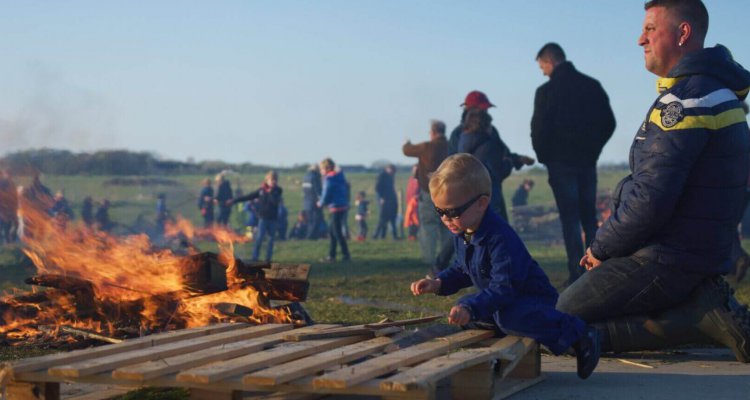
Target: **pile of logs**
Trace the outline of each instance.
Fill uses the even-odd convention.
[[[132,300],[126,300],[97,296],[98,289],[94,283],[84,278],[51,274],[41,274],[25,279],[27,284],[45,289],[33,292],[19,294],[0,300],[0,328],[21,320],[33,320],[32,329],[46,334],[39,341],[50,342],[50,335],[67,334],[90,340],[112,342],[153,332],[186,328],[187,322],[177,310],[185,297],[203,296],[228,290],[227,267],[215,253],[200,253],[183,258],[182,267],[184,273],[185,291],[155,295],[143,293]],[[236,259],[236,275],[242,287],[251,286],[259,292],[258,303],[262,306],[272,309],[271,301],[282,301],[287,304],[275,306],[290,316],[296,325],[304,325],[312,323],[309,316],[298,302],[305,300],[309,289],[309,264],[295,264],[244,263]],[[254,310],[242,304],[228,303],[218,303],[211,306],[225,316],[227,320],[249,322]],[[150,327],[145,333],[141,314],[149,304],[157,304],[155,318],[160,324]],[[88,320],[100,324],[101,330],[81,329],[59,324],[59,320],[70,321]],[[14,344],[13,329],[0,336],[5,343]],[[118,288],[124,290],[138,291],[138,288]],[[23,326],[16,331],[24,330]]]

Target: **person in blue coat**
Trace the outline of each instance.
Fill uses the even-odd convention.
[[[578,318],[554,309],[558,296],[541,267],[530,255],[521,240],[506,221],[500,217],[490,208],[492,183],[489,173],[481,161],[470,154],[460,153],[449,157],[444,161],[430,179],[429,186],[432,199],[443,224],[453,233],[456,256],[453,265],[439,273],[435,279],[427,278],[412,282],[411,290],[414,295],[433,293],[440,295],[451,295],[463,288],[474,286],[477,290],[463,297],[450,310],[448,322],[466,327],[494,329],[498,336],[519,335],[533,338],[559,356],[571,347],[576,351],[578,376],[584,380],[592,373],[599,361],[599,332]]]
[[[324,178],[323,187],[318,207],[328,207],[330,214],[330,244],[328,257],[323,260],[325,262],[336,262],[337,245],[341,246],[342,261],[347,262],[351,260],[346,238],[343,231],[344,219],[349,206],[349,189],[343,171],[336,171],[335,164],[329,157],[320,162],[320,171]]]

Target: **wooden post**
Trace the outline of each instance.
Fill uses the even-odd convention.
[[[507,377],[511,378],[530,379],[538,377],[541,375],[541,356],[539,350],[539,343],[535,343],[531,348],[523,357],[513,370],[508,373]]]
[[[488,399],[493,391],[494,379],[494,361],[487,361],[472,367],[467,368],[456,373],[451,376],[451,399]]]

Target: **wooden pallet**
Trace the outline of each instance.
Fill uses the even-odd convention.
[[[503,398],[541,380],[538,346],[532,339],[511,336],[492,340],[493,332],[482,330],[466,330],[410,345],[408,340],[414,332],[406,331],[389,336],[339,336],[298,341],[288,341],[301,335],[339,327],[335,325],[317,325],[293,330],[292,325],[274,324],[254,326],[243,324],[221,324],[160,334],[99,347],[27,359],[5,364],[0,372],[4,398],[10,400],[59,399],[61,382],[93,383],[131,387],[190,387],[192,399],[230,400],[256,394],[276,398],[307,398],[331,394],[379,396],[383,398],[428,399],[447,397],[460,399]]]

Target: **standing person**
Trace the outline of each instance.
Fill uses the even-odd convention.
[[[330,242],[329,253],[327,257],[322,260],[325,262],[336,262],[337,243],[341,247],[342,261],[347,262],[351,259],[346,239],[343,232],[343,219],[346,211],[349,207],[347,192],[347,184],[343,171],[336,171],[335,164],[329,157],[320,162],[320,169],[321,175],[325,177],[322,190],[321,197],[317,205],[321,208],[327,206],[329,210],[331,219],[330,225]]]
[[[74,214],[65,195],[63,190],[58,190],[55,194],[52,207],[48,211],[56,225],[62,229],[67,228],[67,222],[74,218]]]
[[[197,204],[204,222],[204,228],[209,228],[213,225],[214,219],[214,191],[209,178],[203,180],[203,186],[199,194],[198,203]]]
[[[321,209],[317,206],[322,190],[321,174],[319,170],[319,166],[312,163],[303,177],[302,185],[303,195],[303,204],[302,211],[306,213],[306,217],[308,230],[305,236],[309,239],[317,239],[319,236],[319,228],[323,218]]]
[[[365,241],[367,236],[368,228],[367,222],[367,218],[369,214],[369,200],[366,199],[366,191],[360,191],[356,197],[355,204],[357,207],[357,212],[355,216],[355,220],[358,221],[359,227],[359,234],[357,237],[357,241]]]
[[[403,226],[407,229],[408,240],[415,241],[420,227],[420,222],[418,216],[418,209],[419,185],[416,175],[417,173],[417,166],[415,165],[412,169],[412,173],[407,182],[406,197],[406,201]]]
[[[409,140],[404,144],[402,150],[404,155],[417,158],[417,179],[420,191],[419,196],[418,218],[421,226],[419,236],[421,254],[424,262],[429,264],[433,273],[438,272],[449,265],[453,253],[452,238],[450,234],[434,211],[434,205],[429,194],[429,174],[435,171],[440,164],[448,156],[448,142],[445,135],[446,126],[444,122],[437,120],[430,121],[429,141],[413,144]]]
[[[577,374],[582,379],[586,379],[595,369],[599,359],[600,340],[596,329],[588,326],[580,319],[554,309],[558,294],[540,266],[529,254],[523,243],[507,222],[494,213],[489,206],[492,186],[491,177],[481,161],[468,154],[456,154],[446,159],[430,179],[430,189],[437,212],[448,229],[455,235],[453,241],[457,256],[453,265],[441,272],[436,279],[421,279],[410,284],[413,295],[429,293],[445,296],[453,294],[464,288],[473,286],[476,290],[460,298],[450,310],[447,322],[466,327],[492,329],[499,336],[514,334],[533,338],[559,356],[572,347],[577,355]]]
[[[5,243],[10,243],[15,242],[18,223],[18,211],[19,205],[18,194],[18,190],[10,174],[7,170],[3,170],[0,179],[0,234]]]
[[[94,225],[97,230],[104,232],[108,232],[112,229],[113,225],[112,221],[110,219],[109,215],[110,201],[107,199],[103,199],[99,205],[95,213],[94,218]]]
[[[516,190],[512,198],[512,206],[514,207],[527,205],[528,201],[529,192],[533,189],[534,183],[533,179],[524,179],[523,181]]]
[[[653,0],[645,3],[646,15],[638,44],[643,47],[646,69],[658,76],[659,95],[650,107],[630,149],[630,174],[620,182],[613,194],[614,212],[599,229],[580,264],[589,270],[562,293],[557,304],[559,310],[598,324],[603,333],[603,349],[616,352],[663,348],[686,343],[716,342],[730,348],[740,362],[750,362],[750,312],[733,297],[730,287],[720,276],[730,270],[729,251],[742,210],[747,180],[750,146],[747,123],[740,103],[750,91],[750,73],[733,60],[730,52],[722,46],[703,48],[708,26],[708,12],[700,0]]]
[[[552,189],[559,213],[567,257],[569,274],[566,285],[575,281],[584,270],[578,265],[584,252],[595,236],[597,227],[596,206],[597,180],[596,164],[603,147],[612,135],[615,128],[615,119],[606,93],[598,81],[579,72],[567,58],[562,48],[556,43],[547,43],[539,50],[536,59],[543,74],[550,79],[536,90],[531,128],[532,143],[538,160],[547,167],[549,184]],[[585,244],[582,239],[581,227],[585,236]]]
[[[460,152],[467,152],[476,155],[470,151],[482,146],[484,154],[480,159],[490,171],[493,182],[493,210],[507,221],[508,217],[502,190],[502,182],[514,168],[518,170],[525,165],[533,165],[536,161],[528,156],[512,153],[506,144],[502,141],[496,128],[490,125],[490,131],[472,137],[464,135],[465,132],[472,132],[477,129],[476,125],[480,123],[479,119],[484,120],[488,117],[491,124],[492,119],[488,112],[489,108],[495,107],[484,93],[480,91],[471,91],[467,95],[463,104],[463,111],[460,124],[452,131],[449,141],[449,154]],[[466,124],[468,115],[473,115],[476,120],[473,124],[474,126],[467,130]],[[482,143],[487,141],[491,143]],[[485,129],[482,125],[481,129]]]
[[[279,208],[282,202],[282,188],[278,186],[278,173],[272,169],[265,176],[264,181],[260,188],[244,196],[228,200],[229,207],[236,202],[251,201],[256,201],[256,207],[259,218],[257,232],[254,238],[255,241],[252,254],[252,261],[259,261],[260,250],[263,240],[267,235],[269,240],[266,255],[265,261],[269,262],[272,260],[274,244],[279,213]]]
[[[216,221],[219,226],[227,226],[231,212],[231,203],[229,200],[233,199],[233,193],[230,181],[226,177],[225,171],[216,176],[217,187],[215,200],[219,208],[219,214]]]
[[[372,239],[386,238],[388,223],[391,227],[394,240],[398,238],[396,221],[398,210],[398,199],[395,188],[395,166],[389,163],[379,175],[376,182],[375,191],[377,196],[380,209],[378,224]]]
[[[166,223],[169,218],[169,212],[166,203],[166,195],[163,193],[159,193],[157,196],[156,209],[156,230],[155,237],[159,239],[163,238],[165,231],[165,227]]]
[[[93,200],[91,196],[86,196],[83,200],[81,210],[81,216],[84,223],[89,228],[93,227],[94,223],[94,204]]]
[[[277,228],[276,230],[277,234],[279,240],[283,241],[287,240],[288,222],[288,210],[284,203],[283,198],[282,198],[279,204],[279,208]]]

